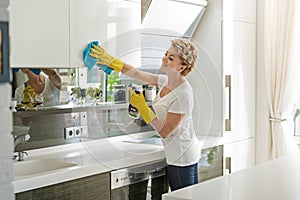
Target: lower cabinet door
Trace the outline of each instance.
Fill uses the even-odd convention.
[[[251,139],[247,139],[230,143],[224,145],[224,174],[227,174],[231,173],[248,168],[255,165],[255,139],[253,138],[249,138]]]
[[[16,200],[40,200],[38,199],[47,200],[85,200],[89,199],[94,200],[110,200],[110,173],[102,173],[104,174],[95,175],[66,182],[61,183],[53,185],[32,190],[24,192],[18,193],[16,195]]]

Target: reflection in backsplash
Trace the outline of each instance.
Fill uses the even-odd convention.
[[[34,106],[28,106],[28,103],[37,103],[36,96],[40,96],[39,100],[43,105],[37,104],[43,106],[50,106],[69,103],[70,88],[75,86],[77,83],[77,76],[76,69],[32,69],[28,69],[13,69],[12,94],[12,98],[16,100],[19,106],[26,107],[36,107]]]
[[[122,77],[117,73],[113,73],[109,77],[102,71],[96,68],[89,71],[85,68],[73,68],[71,69],[54,69],[61,79],[62,85],[59,96],[59,105],[51,107],[45,107],[41,105],[32,109],[23,109],[27,111],[19,111],[13,113],[14,119],[14,126],[21,126],[29,127],[30,140],[26,142],[17,145],[14,151],[28,150],[84,141],[94,139],[98,139],[154,130],[150,125],[146,125],[142,119],[133,119],[128,116],[128,96],[129,94],[127,86],[131,83],[140,83],[126,77]],[[14,92],[17,87],[27,81],[26,76],[20,70],[13,73],[13,80],[12,84],[13,88],[13,100],[15,96]],[[115,99],[116,91],[120,89],[116,85],[122,85],[125,92],[122,97],[122,101],[119,102],[119,96]],[[103,101],[113,101],[118,101],[106,108],[103,108]],[[85,117],[81,117],[83,112]],[[77,136],[75,133],[79,131]]]
[[[127,108],[123,108],[108,110],[101,110],[94,107],[83,107],[80,111],[72,112],[72,110],[65,110],[55,111],[51,110],[47,111],[37,111],[15,112],[14,115],[14,126],[29,126],[30,128],[29,132],[30,136],[30,140],[25,143],[21,143],[16,146],[15,151],[22,151],[27,150],[47,147],[90,140],[117,136],[135,133],[139,132],[152,131],[153,129],[150,125],[146,125],[144,121],[140,119],[133,119],[128,117]],[[77,137],[74,135],[69,138],[65,129],[70,127],[86,127],[87,131],[82,137]]]
[[[125,87],[126,96],[125,94],[125,102],[128,102],[128,87],[131,83],[142,85],[142,83],[130,78],[125,76],[120,73],[112,72],[111,75],[107,75],[100,69],[96,67],[90,70],[86,68],[70,68],[66,69],[62,68],[52,69],[59,75],[61,82],[61,87],[59,91],[58,98],[58,105],[66,104],[71,103],[79,104],[90,103],[96,105],[101,102],[114,102],[114,92],[116,87],[121,85],[121,86]],[[13,74],[12,89],[12,99],[16,101],[16,89],[28,81],[27,75],[20,70],[14,70]],[[145,71],[158,74],[161,73],[159,70],[150,71],[146,69],[142,70]],[[40,74],[40,69],[32,69],[36,74],[39,71]],[[116,100],[120,103],[119,99]],[[39,106],[45,106],[43,105],[38,105]]]
[[[58,98],[58,105],[70,103],[75,103],[79,104],[88,103],[92,103],[96,104],[100,102],[114,102],[114,91],[115,85],[124,84],[126,88],[130,83],[123,83],[120,73],[113,72],[111,75],[106,75],[103,71],[98,68],[94,68],[89,71],[85,68],[76,68],[64,69],[58,68],[60,69],[52,69],[59,75],[61,82],[61,87],[59,91]],[[17,88],[23,85],[28,81],[28,75],[24,74],[21,70],[14,70],[13,74],[12,89],[12,99],[17,100],[16,92]],[[130,82],[139,83],[131,78]],[[36,74],[37,69],[30,69]],[[18,104],[21,104],[21,100],[19,100]],[[40,71],[38,68],[38,74]]]

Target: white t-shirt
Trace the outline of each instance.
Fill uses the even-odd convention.
[[[152,104],[158,119],[165,121],[168,112],[181,114],[185,114],[181,122],[175,131],[168,137],[164,139],[162,138],[163,143],[167,162],[169,165],[182,166],[186,166],[194,164],[198,162],[200,158],[201,154],[201,149],[200,144],[195,134],[192,116],[192,112],[194,104],[194,100],[193,91],[191,86],[187,80],[162,98],[160,98],[160,93],[163,86],[167,84],[168,78],[166,75],[159,75],[158,79],[159,91]]]

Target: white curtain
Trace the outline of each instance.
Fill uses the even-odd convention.
[[[299,60],[300,56],[299,46],[300,40],[296,37],[299,36],[299,0],[265,0],[265,14],[264,21],[265,25],[264,36],[264,51],[265,71],[270,122],[270,159],[278,158],[278,157],[286,155],[290,153],[294,153],[298,151],[297,145],[292,137],[293,133],[292,129],[289,128],[288,123],[290,117],[293,111],[294,101],[297,95],[296,91],[300,91],[296,88],[300,86],[297,82],[300,76],[300,70]]]

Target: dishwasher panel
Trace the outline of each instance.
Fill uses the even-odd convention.
[[[152,200],[161,199],[161,194],[168,192],[168,188],[169,188],[166,175],[166,163],[165,159],[160,160],[142,164],[128,168],[121,169],[117,170],[111,172],[111,200]]]

